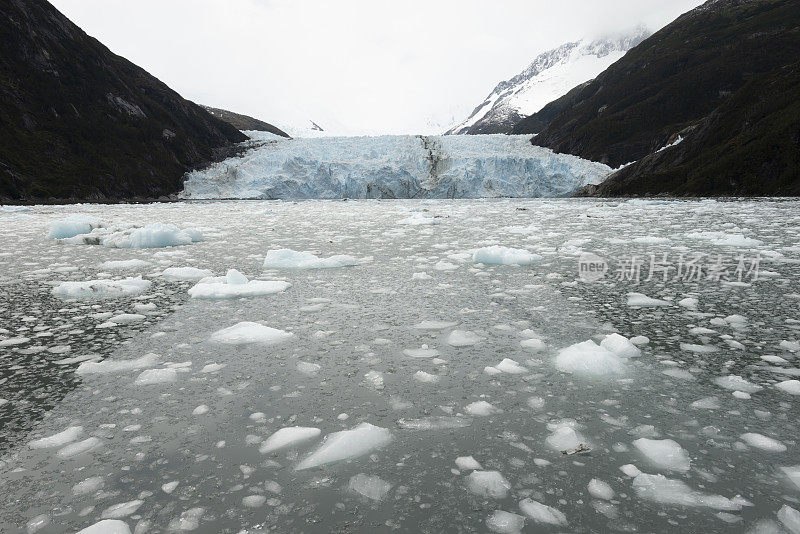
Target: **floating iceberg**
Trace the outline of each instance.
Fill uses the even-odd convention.
[[[225,277],[209,278],[202,279],[187,291],[192,298],[213,300],[267,295],[281,292],[289,288],[292,284],[282,281],[273,281],[249,280],[241,273],[234,269],[230,269]]]
[[[49,231],[48,238],[55,239],[61,239],[70,238],[82,234],[87,234],[97,228],[101,227],[102,223],[94,217],[78,214],[68,215],[66,219],[52,223]]]
[[[303,470],[344,460],[356,458],[385,446],[392,440],[393,436],[389,430],[366,423],[362,423],[353,429],[329,434],[320,447],[296,466],[295,470]]]
[[[296,427],[287,427],[281,428],[264,441],[260,447],[259,452],[265,454],[301,443],[317,437],[322,433],[319,428],[294,426]]]
[[[607,166],[531,145],[529,136],[487,135],[430,137],[406,136],[304,138],[274,141],[255,148],[244,154],[188,174],[181,197],[191,199],[236,198],[295,199],[314,198],[329,199],[352,198],[472,198],[495,197],[550,197],[567,196],[584,185],[600,183],[612,169]]]
[[[509,248],[494,245],[489,247],[477,249],[473,254],[472,259],[473,263],[479,263],[501,265],[529,265],[534,262],[541,260],[541,256],[529,252],[525,250]]]
[[[281,343],[293,337],[294,334],[281,330],[265,326],[258,323],[250,322],[241,322],[229,327],[215,332],[211,335],[210,340],[216,343],[235,345],[255,344],[272,345]]]
[[[138,294],[143,292],[149,288],[151,284],[150,280],[145,280],[140,277],[128,278],[121,280],[95,280],[83,281],[63,282],[52,290],[52,294],[60,298],[69,299],[113,298]]]
[[[351,256],[345,255],[337,255],[326,258],[321,258],[311,253],[303,251],[296,251],[289,249],[268,250],[263,265],[264,269],[318,269],[335,268],[358,265],[358,261]]]
[[[187,245],[197,242],[203,241],[203,234],[197,229],[181,229],[174,225],[161,223],[153,223],[145,226],[125,226],[109,227],[95,226],[89,231],[76,234],[63,238],[63,242],[74,244],[99,245],[110,248],[125,248],[129,249],[158,248]],[[61,228],[61,234],[70,233]]]
[[[625,374],[625,366],[622,359],[606,348],[596,344],[594,341],[590,340],[572,345],[560,351],[556,358],[556,366],[560,371],[578,374],[599,376]]]

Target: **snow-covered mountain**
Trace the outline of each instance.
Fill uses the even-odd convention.
[[[529,136],[490,135],[470,136],[410,136],[341,137],[284,139],[265,132],[246,132],[264,142],[241,156],[232,158],[203,170],[189,173],[181,197],[192,199],[233,198],[297,199],[386,198],[472,198],[495,197],[551,197],[568,195],[584,185],[600,183],[612,169],[603,165],[531,145]]]
[[[585,40],[568,43],[540,55],[521,73],[497,85],[491,93],[472,113],[467,119],[448,130],[446,134],[468,134],[507,133],[522,118],[537,112],[547,104],[560,97],[576,86],[594,78],[624,56],[626,52],[650,36],[650,32],[641,26],[631,31],[611,37],[595,40]]]

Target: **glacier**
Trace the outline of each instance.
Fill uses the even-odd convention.
[[[407,198],[564,197],[586,185],[601,183],[612,169],[604,165],[531,145],[529,135],[423,136],[407,135],[280,139],[257,132],[246,132],[258,143],[239,156],[227,159],[202,170],[187,173],[181,199],[280,199]]]

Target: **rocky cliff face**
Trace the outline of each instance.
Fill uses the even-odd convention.
[[[259,131],[268,132],[282,137],[289,138],[290,136],[285,132],[273,125],[252,117],[222,109],[203,105],[202,107],[212,115],[230,124],[241,131]]]
[[[0,168],[0,199],[15,200],[117,200],[158,197],[179,192],[185,171],[207,165],[232,152],[233,144],[247,139],[242,133],[181,96],[139,67],[112,53],[97,40],[88,36],[45,0],[0,0]]]
[[[618,167],[632,162],[591,193],[607,195],[675,194],[680,195],[800,195],[800,78],[800,3],[793,0],[713,0],[685,14],[635,48],[578,92],[534,140],[535,144]]]

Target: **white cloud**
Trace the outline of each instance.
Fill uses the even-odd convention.
[[[51,0],[62,12],[117,53],[143,67],[189,99],[289,125],[311,119],[347,133],[427,133],[444,129],[451,121],[463,119],[499,81],[517,73],[539,53],[571,40],[629,28],[641,22],[655,30],[698,4],[699,0],[434,0],[136,0]]]

